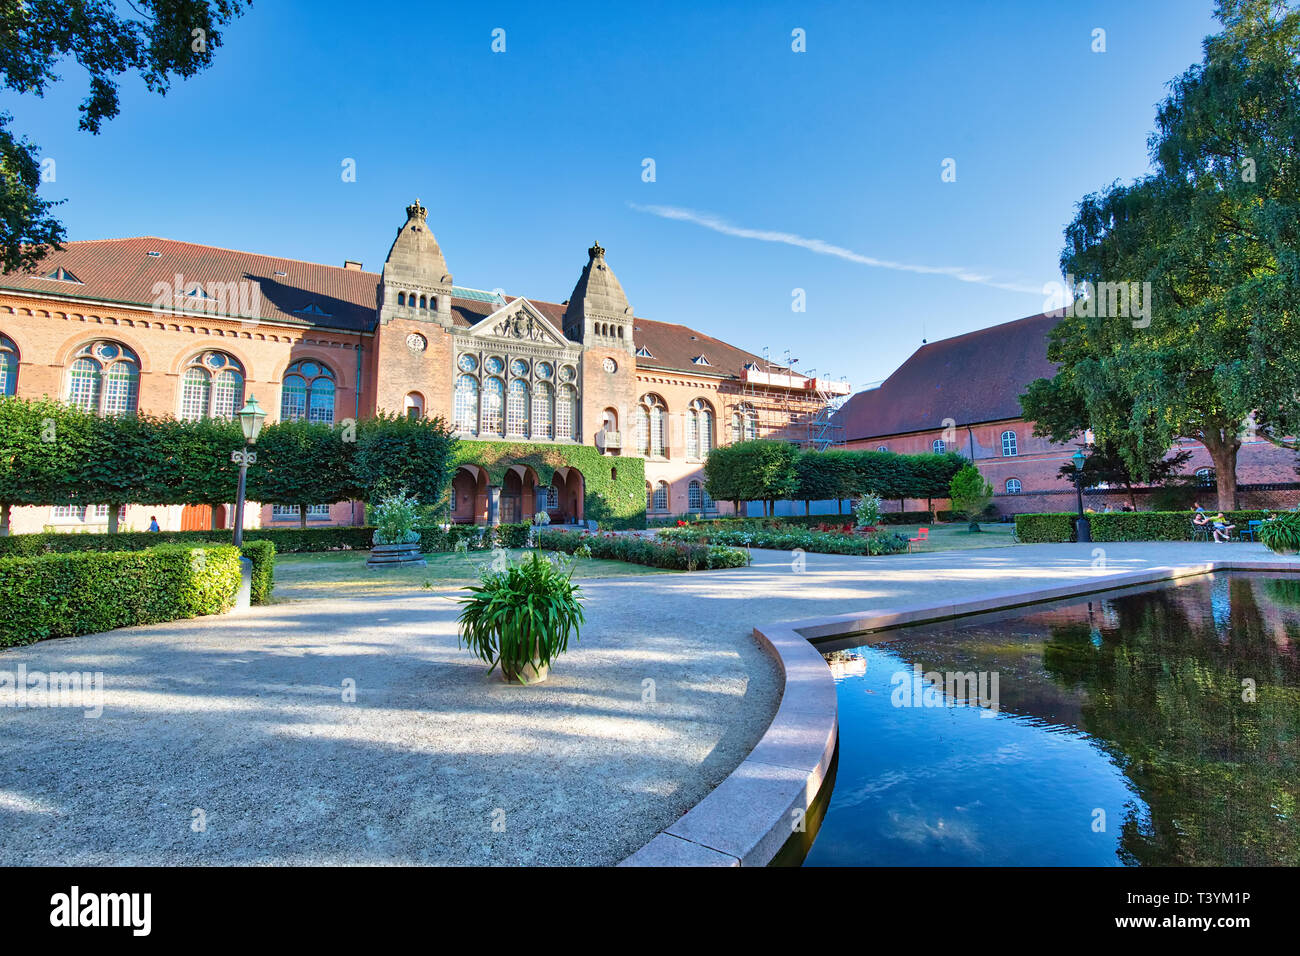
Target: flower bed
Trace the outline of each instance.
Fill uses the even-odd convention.
[[[743,567],[750,563],[747,551],[705,542],[685,541],[666,542],[650,538],[608,534],[593,534],[559,530],[542,532],[538,535],[540,548],[573,554],[585,546],[591,557],[629,562],[657,568],[688,571]]]
[[[735,530],[713,526],[687,526],[665,529],[659,532],[659,538],[679,542],[694,542],[706,544],[732,546],[749,546],[767,549],[792,551],[798,549],[812,553],[819,553],[875,556],[902,552],[908,549],[908,536],[894,532],[878,532],[862,535],[799,529],[773,530]]]

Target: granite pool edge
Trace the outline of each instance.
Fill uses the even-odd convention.
[[[802,820],[824,784],[839,734],[834,677],[814,644],[844,635],[894,628],[1151,583],[1232,570],[1300,572],[1300,558],[1226,558],[1103,574],[1065,584],[1009,591],[970,600],[886,608],[755,627],[754,636],[777,661],[785,680],[778,712],[751,753],[724,781],[679,819],[618,865],[640,867],[687,866],[765,866],[773,859]]]

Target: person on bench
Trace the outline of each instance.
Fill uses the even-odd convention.
[[[1229,523],[1225,515],[1221,511],[1216,514],[1212,520],[1213,526],[1213,535],[1215,543],[1231,540],[1231,534],[1235,529],[1235,525]]]

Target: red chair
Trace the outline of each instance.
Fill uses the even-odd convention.
[[[917,537],[909,538],[908,552],[912,553],[912,543],[923,543],[928,541],[928,528],[923,527],[919,529]]]

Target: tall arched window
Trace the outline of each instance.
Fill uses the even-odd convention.
[[[643,396],[637,410],[637,431],[638,451],[643,455],[649,457],[666,457],[667,453],[666,432],[668,411],[663,399],[656,394],[651,393]]]
[[[1008,478],[1005,483],[1005,489],[1008,494],[1020,494],[1022,490],[1022,485],[1020,480],[1016,478]]]
[[[554,395],[553,388],[548,382],[539,382],[535,387],[533,399],[533,437],[551,441],[554,437]]]
[[[559,387],[557,395],[555,421],[556,439],[561,440],[573,441],[577,439],[576,404],[576,391],[572,385],[564,384]]]
[[[483,383],[481,425],[481,434],[503,436],[504,426],[503,416],[505,387],[502,379],[493,377],[488,379]]]
[[[1018,455],[1017,444],[1017,437],[1015,431],[1011,430],[1003,431],[1001,436],[1002,450],[1003,457],[1012,457]]]
[[[0,396],[15,395],[18,370],[18,352],[16,344],[4,335],[0,335]]]
[[[131,413],[137,410],[140,367],[138,358],[126,347],[111,341],[96,341],[81,348],[69,368],[68,403],[87,411],[107,415]]]
[[[474,435],[478,430],[479,385],[476,376],[463,374],[457,378],[454,399],[454,426],[457,432]]]
[[[662,480],[655,485],[652,504],[652,509],[656,511],[668,511],[669,489],[667,482]]]
[[[741,403],[733,412],[731,420],[731,441],[736,442],[753,440],[757,438],[757,414],[753,407],[747,403]]]
[[[702,512],[704,510],[703,491],[701,483],[697,480],[691,480],[688,485],[688,511]]]
[[[282,384],[281,421],[305,418],[312,422],[333,423],[335,406],[335,384],[333,372],[323,364],[310,360],[301,360],[290,365],[286,371]]]
[[[943,454],[946,450],[946,442],[942,439],[935,439],[932,444],[932,451],[936,454]]]
[[[217,351],[206,351],[192,358],[186,365],[182,374],[179,417],[185,420],[195,420],[208,417],[231,419],[243,404],[244,376],[241,364],[230,355]]]
[[[404,408],[408,419],[420,419],[424,417],[424,398],[419,392],[411,392],[406,395],[404,401]]]
[[[516,437],[528,437],[530,421],[530,400],[528,384],[522,379],[513,379],[509,385],[508,393],[507,424],[506,431],[509,436]]]
[[[707,457],[712,447],[714,424],[714,413],[711,405],[703,399],[695,399],[688,407],[686,419],[686,458],[702,459]]]

